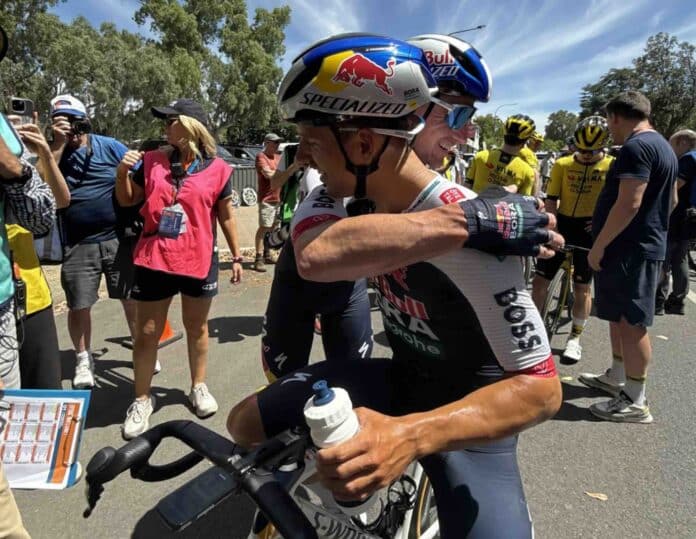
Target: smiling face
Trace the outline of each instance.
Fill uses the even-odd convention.
[[[426,120],[426,125],[422,132],[417,136],[413,146],[414,151],[423,162],[433,168],[441,166],[444,158],[452,146],[463,144],[475,135],[476,128],[470,121],[457,131],[450,128],[447,122],[448,111],[440,105],[434,105]],[[441,95],[440,99],[454,105],[460,104],[474,105],[474,98],[467,96],[461,96]],[[425,105],[415,112],[422,117],[429,105]]]
[[[328,127],[317,127],[301,123],[296,126],[300,140],[296,159],[307,161],[310,166],[318,170],[329,195],[335,197],[348,197],[354,194],[356,180],[354,175],[346,170],[344,157],[334,135]],[[351,139],[358,134],[350,132],[344,135],[344,147],[351,158]]]

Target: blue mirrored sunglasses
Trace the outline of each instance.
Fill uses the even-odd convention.
[[[460,129],[466,125],[473,117],[477,109],[473,106],[462,104],[453,104],[431,96],[431,101],[441,107],[448,111],[447,118],[447,123],[450,128],[456,130]]]

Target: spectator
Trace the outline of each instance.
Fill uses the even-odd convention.
[[[113,138],[91,133],[91,126],[84,104],[71,95],[60,95],[52,100],[50,113],[53,123],[54,142],[51,149],[70,190],[71,199],[69,206],[60,212],[65,253],[61,273],[61,280],[68,306],[68,329],[77,356],[73,388],[89,388],[94,386],[94,368],[91,350],[91,307],[97,301],[101,274],[105,275],[109,297],[121,300],[129,327],[133,326],[135,317],[134,302],[123,298],[121,276],[115,264],[118,242],[115,231],[116,219],[112,201],[116,168],[127,150],[126,146]]]
[[[549,151],[544,158],[541,163],[540,168],[540,172],[542,184],[542,190],[545,190],[549,179],[551,175],[551,171],[556,160],[555,152]]]
[[[613,399],[590,406],[590,412],[603,419],[620,422],[650,423],[653,419],[645,396],[646,378],[651,355],[651,346],[647,329],[652,323],[655,310],[655,298],[661,263],[665,257],[669,216],[676,194],[677,160],[673,150],[662,136],[652,129],[648,120],[651,108],[649,100],[639,92],[629,90],[612,99],[606,106],[608,124],[613,140],[623,145],[614,165],[607,175],[605,186],[598,199],[593,217],[594,244],[588,255],[588,261],[595,274],[596,310],[599,318],[609,321],[613,360],[611,368],[599,375],[584,373],[578,377],[581,382],[614,395]]]
[[[116,187],[116,199],[121,206],[133,206],[142,202],[143,230],[134,251],[135,275],[132,295],[137,303],[137,318],[133,357],[135,376],[135,400],[128,409],[122,435],[128,440],[146,431],[155,404],[151,392],[151,382],[157,355],[158,341],[163,329],[172,297],[180,292],[182,299],[182,316],[187,338],[191,376],[190,402],[199,418],[215,414],[219,406],[205,384],[208,347],[208,316],[212,300],[218,289],[218,262],[215,219],[219,222],[233,256],[232,283],[238,283],[242,275],[241,258],[232,204],[231,168],[221,159],[216,157],[216,143],[208,130],[206,114],[200,104],[188,99],[179,99],[167,107],[152,107],[153,116],[166,120],[166,138],[170,146],[150,152],[128,151],[119,166]],[[129,171],[142,159],[143,164],[129,178]]]
[[[26,286],[26,318],[17,325],[18,339],[20,343],[19,355],[22,389],[62,389],[60,354],[50,288],[41,268],[34,246],[32,233],[17,224],[7,224],[7,231],[10,248],[18,275]],[[17,131],[25,145],[38,159],[36,167],[44,181],[48,184],[56,200],[56,208],[66,208],[70,201],[69,190],[50,149],[49,145],[38,126],[33,124],[16,125]],[[10,119],[19,121],[19,116]]]
[[[279,144],[283,139],[274,133],[268,133],[264,138],[264,146],[263,151],[257,154],[255,162],[258,184],[259,214],[259,227],[255,236],[255,244],[256,252],[254,270],[261,272],[266,272],[265,264],[273,261],[269,250],[264,247],[263,242],[264,235],[271,231],[276,217],[277,208],[280,201],[280,187],[275,188],[271,185],[271,181],[279,165],[280,159]]]
[[[20,388],[20,377],[16,338],[16,324],[13,299],[14,289],[11,261],[7,254],[4,211],[6,207],[15,209],[20,222],[29,229],[41,233],[49,229],[53,221],[54,201],[49,189],[38,177],[37,173],[28,163],[21,161],[12,153],[2,136],[0,136],[0,192],[6,203],[0,205],[0,333],[3,337],[0,341],[0,389],[4,387]],[[17,506],[0,461],[0,536],[15,539],[26,539],[30,537],[24,526]],[[4,57],[8,47],[8,41],[5,31],[0,26],[0,61]],[[4,429],[0,423],[0,435]]]
[[[690,205],[690,192],[696,182],[696,131],[686,129],[674,133],[669,141],[678,159],[678,203],[670,217],[666,258],[662,268],[661,280],[658,286],[655,310],[655,314],[660,315],[665,313],[670,314],[684,315],[684,302],[689,290],[689,271],[688,266],[689,234],[685,225],[687,209]],[[669,289],[670,273],[673,281],[672,293],[668,296]]]

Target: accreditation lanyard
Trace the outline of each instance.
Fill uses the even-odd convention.
[[[200,163],[197,157],[186,170],[186,174],[182,177],[173,178],[172,189],[172,196],[173,200],[171,205],[163,209],[158,228],[158,234],[163,237],[172,239],[176,239],[181,234],[186,232],[186,226],[187,216],[182,206],[177,201],[178,194],[182,187],[187,176],[195,171]]]

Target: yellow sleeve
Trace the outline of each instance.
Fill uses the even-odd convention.
[[[535,176],[533,170],[530,169],[523,179],[519,186],[519,194],[526,195],[532,195],[534,190],[535,182]]]
[[[558,160],[553,166],[551,172],[550,179],[548,183],[546,192],[547,196],[556,197],[560,197],[563,173],[563,169]]]
[[[470,181],[473,184],[475,177],[475,173],[479,155],[477,152],[471,160],[470,164],[467,170],[466,177],[466,179]]]

